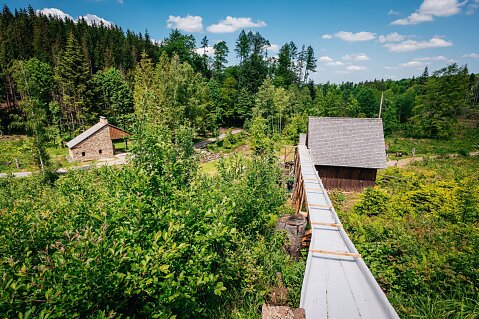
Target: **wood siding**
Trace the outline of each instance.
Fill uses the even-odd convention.
[[[130,133],[127,132],[115,127],[111,125],[109,125],[110,139],[113,140],[121,139],[130,136]]]
[[[330,166],[326,166],[316,165],[315,167],[326,189],[339,189],[349,191],[361,191],[367,187],[373,187],[375,184],[377,169],[348,167]]]

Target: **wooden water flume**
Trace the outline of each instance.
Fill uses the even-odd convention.
[[[303,238],[302,244],[309,247],[306,267],[302,286],[300,307],[305,309],[306,318],[336,318],[341,319],[364,318],[399,318],[397,314],[391,305],[346,233],[341,222],[338,217],[312,161],[308,149],[304,144],[300,144],[296,149],[294,161],[294,183],[292,193],[292,201],[296,214],[300,214],[308,218],[310,227]]]

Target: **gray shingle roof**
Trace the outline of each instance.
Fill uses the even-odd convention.
[[[108,123],[98,122],[98,123],[94,125],[88,129],[77,136],[66,144],[67,147],[70,148],[74,147],[88,138],[104,127],[109,125]]]
[[[382,119],[372,118],[340,118],[310,117],[308,125],[308,147],[315,165],[340,166],[366,168],[386,168],[386,157]]]

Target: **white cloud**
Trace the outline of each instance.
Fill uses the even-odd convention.
[[[79,16],[77,20],[84,19],[87,23],[89,25],[100,25],[102,22],[104,26],[108,27],[112,26],[112,23],[111,22],[104,19],[93,14],[88,14],[84,16]]]
[[[48,16],[55,17],[59,18],[63,20],[67,19],[74,20],[71,16],[56,8],[43,8],[45,9],[37,10],[36,13],[38,14],[42,14]]]
[[[280,47],[278,46],[280,45],[275,44],[271,44],[264,47],[268,52],[278,52]]]
[[[433,20],[433,18],[431,15],[427,15],[416,13],[412,13],[409,17],[401,19],[394,20],[391,24],[394,25],[405,25],[418,24],[422,22],[428,22]]]
[[[469,53],[471,54],[466,54],[461,57],[468,58],[474,58],[479,59],[479,53]]]
[[[78,20],[83,19],[90,25],[97,24],[95,25],[100,25],[100,23],[102,23],[107,27],[109,27],[113,25],[113,23],[96,15],[92,14],[87,14],[83,16],[79,16],[77,19],[73,19],[73,17],[66,13],[56,8],[43,8],[45,9],[37,10],[36,13],[38,14],[42,14],[47,16],[56,17],[63,20],[68,19],[73,20],[74,23],[78,22]]]
[[[422,57],[416,58],[413,60],[420,61],[451,61],[451,60],[444,56],[434,56],[430,57]]]
[[[318,60],[318,61],[326,63],[328,62],[332,62],[334,60],[328,56],[321,56]]]
[[[117,0],[117,3],[122,4],[124,3],[124,0]]]
[[[338,74],[347,74],[351,73],[349,71],[341,70],[337,70],[333,71],[333,73]]]
[[[407,17],[402,19],[397,19],[390,24],[395,25],[406,25],[417,24],[419,23],[433,21],[435,17],[444,17],[454,15],[460,12],[460,7],[467,3],[467,0],[461,3],[456,0],[424,0],[418,10]],[[474,0],[474,4],[478,1]]]
[[[332,39],[333,36],[330,34],[325,34],[320,38],[325,39]]]
[[[419,13],[428,14],[435,16],[448,16],[453,15],[459,13],[461,6],[467,1],[460,3],[456,0],[424,0],[419,9]]]
[[[215,51],[213,46],[208,46],[205,48],[196,48],[195,51],[198,55],[201,55],[206,54],[208,56],[213,56]]]
[[[396,16],[401,14],[399,12],[392,9],[390,11],[389,9],[388,15],[395,15]]]
[[[431,63],[420,61],[414,60],[403,63],[402,63],[398,65],[399,68],[410,67],[425,67],[425,66],[430,64]]]
[[[204,19],[200,16],[196,16],[188,15],[186,17],[176,16],[172,16],[170,15],[167,21],[167,28],[181,30],[187,32],[201,32],[203,29],[202,20]]]
[[[336,61],[331,58],[332,57],[326,56],[322,56],[317,60],[320,62],[325,63],[326,66],[342,66],[345,64],[341,61]]]
[[[329,61],[331,62],[327,62],[326,65],[329,66],[340,66],[344,65],[344,63],[340,61]]]
[[[475,0],[467,6],[467,9],[466,14],[470,15],[474,14],[474,13],[479,7],[479,0]]]
[[[346,70],[349,71],[363,71],[367,69],[366,67],[362,66],[352,65],[350,65],[346,67]]]
[[[386,35],[381,35],[378,37],[378,41],[381,43],[390,42],[398,42],[402,41],[406,39],[406,36],[398,33],[397,32],[393,32]]]
[[[421,57],[417,57],[412,60],[404,63],[400,63],[397,67],[385,67],[386,69],[397,70],[401,69],[402,68],[408,68],[412,67],[420,69],[432,64],[433,62],[446,61],[450,63],[455,61],[444,56],[440,55],[441,56]]]
[[[453,43],[445,40],[438,37],[434,37],[429,40],[424,41],[408,40],[397,43],[387,43],[383,45],[391,52],[408,52],[423,49],[427,49],[443,47],[448,47],[453,45]]]
[[[370,58],[364,53],[360,53],[356,54],[352,54],[350,55],[348,54],[342,57],[343,60],[348,61],[368,61]]]
[[[354,32],[339,31],[341,32],[337,32],[334,36],[344,41],[354,42],[363,41],[367,41],[375,39],[376,37],[374,33],[362,31],[363,32],[352,33]]]
[[[236,17],[227,16],[225,19],[216,24],[211,25],[207,27],[207,31],[213,33],[229,33],[234,32],[241,29],[248,28],[254,28],[265,27],[267,24],[263,21],[259,20],[255,22],[249,17],[240,17],[236,18]]]

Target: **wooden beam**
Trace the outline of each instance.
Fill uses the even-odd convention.
[[[347,256],[357,258],[361,258],[361,255],[357,253],[345,252],[332,251],[319,249],[310,249],[309,251],[312,253],[317,253],[334,255],[341,256]]]
[[[307,204],[312,207],[317,207],[319,208],[330,209],[334,207],[329,205],[324,205],[320,204],[310,203],[311,204]]]
[[[343,227],[342,224],[334,223],[315,222],[311,222],[311,225],[314,225],[327,226],[341,228]]]

